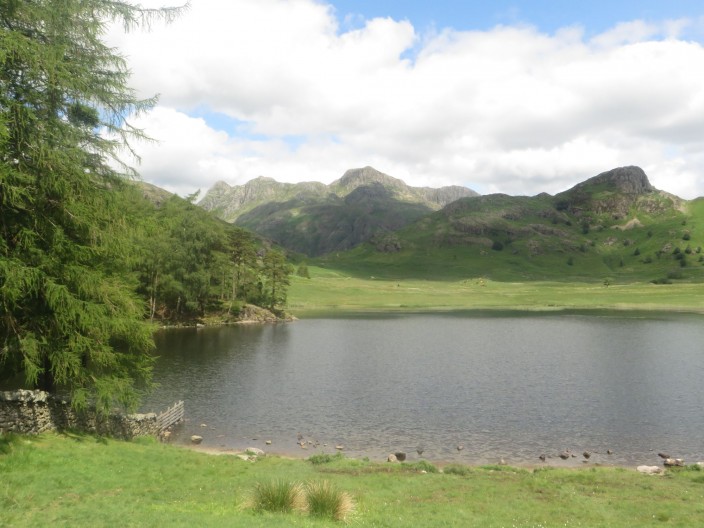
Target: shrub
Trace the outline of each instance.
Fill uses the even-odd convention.
[[[348,493],[339,490],[327,481],[308,483],[305,488],[306,495],[307,509],[310,515],[329,518],[339,521],[343,521],[351,514],[354,509],[354,502]]]
[[[689,232],[685,232],[683,235],[682,239],[686,241],[690,240],[691,236]]]
[[[469,467],[457,464],[450,464],[444,468],[443,472],[446,474],[452,474],[462,476],[466,476],[470,475],[473,471]]]
[[[339,452],[333,455],[331,454],[322,454],[324,453],[313,455],[307,459],[311,464],[318,465],[330,463],[334,461],[343,459],[344,455]]]
[[[660,278],[654,279],[650,281],[651,283],[660,285],[661,284],[672,284],[672,280],[662,277],[664,278]]]
[[[425,471],[428,473],[438,473],[438,468],[430,462],[423,460],[410,464],[406,464],[406,467],[418,471]]]
[[[306,263],[301,263],[298,268],[296,272],[297,276],[310,279],[310,274]]]
[[[492,249],[496,251],[499,251],[503,250],[504,246],[502,242],[498,241],[494,241],[492,245]]]
[[[306,504],[302,486],[300,483],[281,480],[276,480],[266,483],[260,483],[256,485],[250,499],[251,507],[257,510],[262,511],[289,513],[293,511],[304,511]]]
[[[635,256],[639,256],[641,253],[639,249],[640,248],[636,248],[634,251],[633,255]]]
[[[573,257],[570,256],[567,261],[567,265],[572,266],[574,263]]]
[[[678,270],[673,270],[667,273],[667,278],[670,279],[682,279],[683,275],[682,271]]]

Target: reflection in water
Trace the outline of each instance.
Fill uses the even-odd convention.
[[[502,457],[514,463],[535,461],[540,453],[555,454],[564,449],[595,451],[592,461],[608,463],[657,462],[655,453],[663,449],[692,460],[704,458],[704,392],[701,388],[704,362],[701,346],[704,336],[701,318],[640,319],[617,317],[549,316],[468,317],[452,315],[413,315],[394,317],[306,320],[284,325],[231,327],[164,331],[157,336],[159,360],[154,374],[160,386],[144,407],[161,409],[178,399],[185,400],[188,420],[182,437],[203,434],[206,445],[242,448],[271,438],[275,452],[299,452],[297,434],[329,444],[317,449],[332,451],[341,442],[352,455],[378,457],[400,449],[414,454],[417,445],[425,446],[424,458],[492,463]],[[466,447],[460,454],[454,447],[460,443]]]

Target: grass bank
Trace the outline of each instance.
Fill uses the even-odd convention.
[[[229,526],[337,526],[341,523],[296,513],[262,513],[247,507],[252,492],[261,482],[286,481],[306,483],[324,481],[350,494],[357,507],[348,524],[352,526],[405,527],[429,526],[498,527],[609,526],[613,527],[696,526],[704,524],[704,472],[694,467],[669,472],[664,476],[645,476],[631,470],[615,468],[525,470],[498,466],[474,468],[448,465],[441,474],[430,464],[379,464],[337,457],[319,457],[317,465],[308,461],[266,457],[250,463],[231,456],[213,456],[159,444],[149,438],[130,443],[83,436],[44,435],[37,437],[0,437],[0,526],[26,527],[137,526]]]
[[[704,283],[679,283],[658,285],[649,283],[606,284],[602,282],[552,282],[542,281],[520,282],[496,282],[478,276],[454,281],[437,281],[367,277],[361,278],[333,270],[310,266],[310,278],[293,277],[288,296],[289,310],[297,316],[312,316],[331,313],[389,311],[512,310],[539,311],[578,310],[670,311],[677,312],[704,313]]]

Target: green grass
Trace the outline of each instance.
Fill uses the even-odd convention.
[[[308,514],[318,517],[327,518],[338,521],[344,521],[351,515],[354,509],[354,502],[349,494],[336,488],[329,480],[311,482],[306,485],[305,490],[307,508]]]
[[[563,282],[549,281],[503,282],[474,277],[453,281],[359,277],[316,266],[308,266],[312,278],[293,277],[288,296],[289,311],[298,316],[318,316],[322,314],[385,311],[513,310],[540,311],[581,310],[662,311],[704,313],[704,283],[682,283],[675,280],[673,284],[661,285],[640,282],[606,285],[602,282]]]
[[[295,511],[304,511],[306,507],[303,485],[299,482],[278,479],[267,482],[262,482],[255,484],[252,494],[247,504],[255,510],[262,511],[280,513],[291,513]]]
[[[143,440],[129,443],[83,436],[44,435],[37,437],[0,437],[0,526],[24,527],[181,526],[227,527],[340,526],[331,518],[291,513],[275,513],[248,508],[247,503],[257,485],[263,482],[329,482],[330,487],[347,493],[356,502],[356,511],[347,523],[351,526],[405,527],[428,526],[508,527],[557,526],[616,527],[695,526],[704,525],[704,473],[693,467],[668,472],[664,477],[645,476],[628,469],[613,468],[528,470],[502,466],[472,467],[434,473],[400,464],[376,463],[333,456],[328,463],[314,464],[299,460],[265,457],[253,463],[230,456],[213,456]]]

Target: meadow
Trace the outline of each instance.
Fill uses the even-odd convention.
[[[298,317],[311,317],[334,313],[409,311],[517,310],[524,311],[606,310],[704,313],[704,282],[685,282],[669,284],[654,284],[646,282],[613,283],[609,281],[545,281],[503,282],[480,277],[472,277],[456,280],[425,280],[421,279],[367,276],[316,266],[309,266],[310,279],[293,276],[288,296],[288,310]]]
[[[696,464],[655,477],[641,474],[632,469],[601,467],[579,469],[447,466],[440,468],[426,462],[408,463],[376,463],[337,456],[320,456],[308,460],[262,457],[253,462],[226,455],[215,456],[159,443],[152,439],[125,442],[87,436],[46,434],[36,437],[0,435],[0,526],[26,527],[177,526],[341,526],[342,522],[298,512],[276,513],[251,508],[252,493],[263,483],[278,481],[306,484],[325,482],[350,495],[356,508],[343,522],[351,526],[401,527],[408,526],[530,527],[577,526],[696,526],[704,524],[704,473]]]

